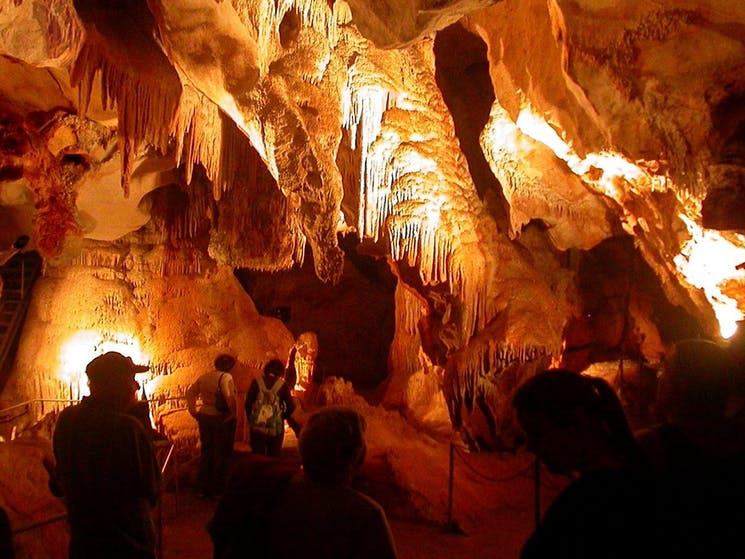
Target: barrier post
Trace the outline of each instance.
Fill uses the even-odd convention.
[[[452,519],[453,501],[454,471],[454,445],[451,440],[449,448],[449,470],[448,493],[448,529],[453,530],[453,517]]]
[[[540,461],[536,456],[534,463],[534,508],[535,506],[534,515],[534,519],[536,530],[540,522],[541,513],[540,506]]]

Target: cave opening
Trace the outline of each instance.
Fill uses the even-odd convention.
[[[236,278],[251,298],[260,314],[280,318],[296,339],[303,333],[310,331],[317,335],[319,348],[314,379],[320,381],[327,376],[337,376],[351,382],[357,391],[374,401],[379,400],[384,382],[388,376],[388,354],[394,332],[395,320],[394,294],[396,281],[385,260],[366,255],[358,249],[357,239],[354,235],[340,236],[340,245],[345,255],[342,277],[337,285],[324,284],[315,274],[312,252],[307,248],[303,265],[286,271],[268,273],[239,268],[234,271]]]
[[[468,165],[470,173],[477,191],[482,198],[494,198],[495,202],[488,206],[500,224],[507,223],[508,207],[499,182],[490,167],[480,143],[480,135],[489,119],[491,108],[495,100],[494,90],[490,78],[486,44],[481,38],[467,30],[461,23],[455,23],[436,33],[434,45],[435,65],[435,79],[454,122],[458,140]]]
[[[589,251],[571,251],[572,266],[577,270],[577,288],[580,301],[580,313],[569,321],[565,330],[564,364],[573,370],[582,371],[593,363],[623,359],[643,362],[654,355],[661,355],[663,346],[679,339],[705,337],[698,321],[683,308],[670,302],[664,293],[658,279],[636,248],[632,237],[620,236],[604,241]]]

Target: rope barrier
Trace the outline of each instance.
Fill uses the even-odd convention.
[[[534,514],[536,528],[540,520],[541,500],[540,490],[542,486],[554,490],[560,490],[558,486],[544,479],[540,472],[541,468],[540,462],[537,458],[527,465],[503,477],[496,477],[485,474],[472,465],[466,458],[465,453],[451,441],[450,446],[449,460],[448,511],[447,525],[453,533],[463,533],[453,519],[454,475],[454,456],[457,455],[470,472],[479,478],[492,483],[507,483],[523,476],[531,476],[534,480]]]
[[[471,472],[477,476],[489,482],[500,483],[512,481],[529,472],[533,467],[532,463],[509,475],[502,478],[498,478],[486,475],[479,471],[471,464],[467,461],[461,450],[451,443],[451,445],[454,449],[456,453]]]

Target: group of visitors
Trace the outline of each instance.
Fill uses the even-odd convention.
[[[235,383],[230,373],[236,362],[233,356],[221,353],[214,361],[214,370],[204,373],[187,390],[187,406],[189,413],[198,421],[200,440],[200,456],[197,482],[199,497],[211,498],[224,493],[227,477],[228,463],[233,450],[237,421],[237,405]],[[250,432],[250,445],[253,453],[276,458],[280,456],[284,438],[284,423],[290,421],[295,405],[291,391],[292,384],[285,380],[285,365],[281,360],[273,359],[265,364],[262,375],[252,381],[245,400],[245,410]]]
[[[657,408],[662,424],[633,434],[617,395],[605,380],[555,368],[532,376],[518,388],[512,401],[530,451],[554,473],[570,475],[573,481],[559,494],[523,547],[521,558],[729,557],[742,547],[740,533],[745,522],[742,504],[745,499],[745,388],[742,367],[727,349],[702,339],[678,342],[665,361],[659,380]],[[251,430],[251,444],[257,456],[250,466],[237,469],[228,485],[225,465],[233,444],[237,408],[232,356],[224,354],[215,359],[214,370],[203,375],[188,390],[188,408],[198,421],[202,446],[198,478],[199,489],[205,496],[222,494],[208,527],[216,559],[239,557],[393,559],[397,555],[384,510],[376,502],[352,488],[352,481],[365,456],[364,418],[351,408],[332,406],[319,409],[297,428],[302,469],[277,459],[286,421],[294,406],[281,361],[270,360],[248,391],[245,407]],[[156,541],[150,513],[158,497],[160,477],[148,429],[129,412],[135,400],[135,373],[144,369],[119,353],[110,352],[92,360],[86,368],[91,395],[61,413],[54,435],[55,473],[68,508],[71,558],[153,559]],[[292,538],[284,527],[292,526]]]
[[[263,376],[253,381],[246,404],[254,444],[265,468],[238,472],[229,492],[222,496],[210,528],[217,558],[256,556],[258,548],[271,546],[273,557],[322,557],[395,558],[396,554],[385,514],[378,504],[349,486],[365,455],[364,418],[353,409],[326,407],[311,415],[301,431],[298,445],[303,469],[277,467],[276,455],[282,444],[283,421],[293,412],[290,391],[282,378],[283,362],[271,359],[264,368]],[[51,467],[50,489],[66,501],[70,534],[69,559],[155,559],[156,539],[151,514],[159,496],[160,474],[149,430],[132,410],[137,407],[135,374],[148,369],[115,351],[94,358],[86,368],[91,394],[61,413],[52,439],[56,464]],[[236,409],[235,385],[230,372],[236,360],[225,353],[215,358],[214,370],[201,376],[187,391],[188,410],[197,418],[202,444],[198,477],[200,491],[213,496],[226,489],[226,460],[233,445]],[[288,539],[282,527],[289,519],[305,533],[303,537]],[[278,399],[279,419],[273,418],[275,411],[264,409]],[[235,551],[250,546],[251,555],[235,555]]]

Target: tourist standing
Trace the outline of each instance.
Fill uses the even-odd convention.
[[[225,487],[229,459],[232,453],[236,428],[236,402],[234,381],[230,373],[236,362],[235,358],[228,354],[221,354],[214,360],[214,370],[204,373],[187,390],[187,403],[189,412],[198,422],[201,446],[197,484],[200,497],[210,498],[221,494]],[[200,399],[201,405],[197,406]]]

